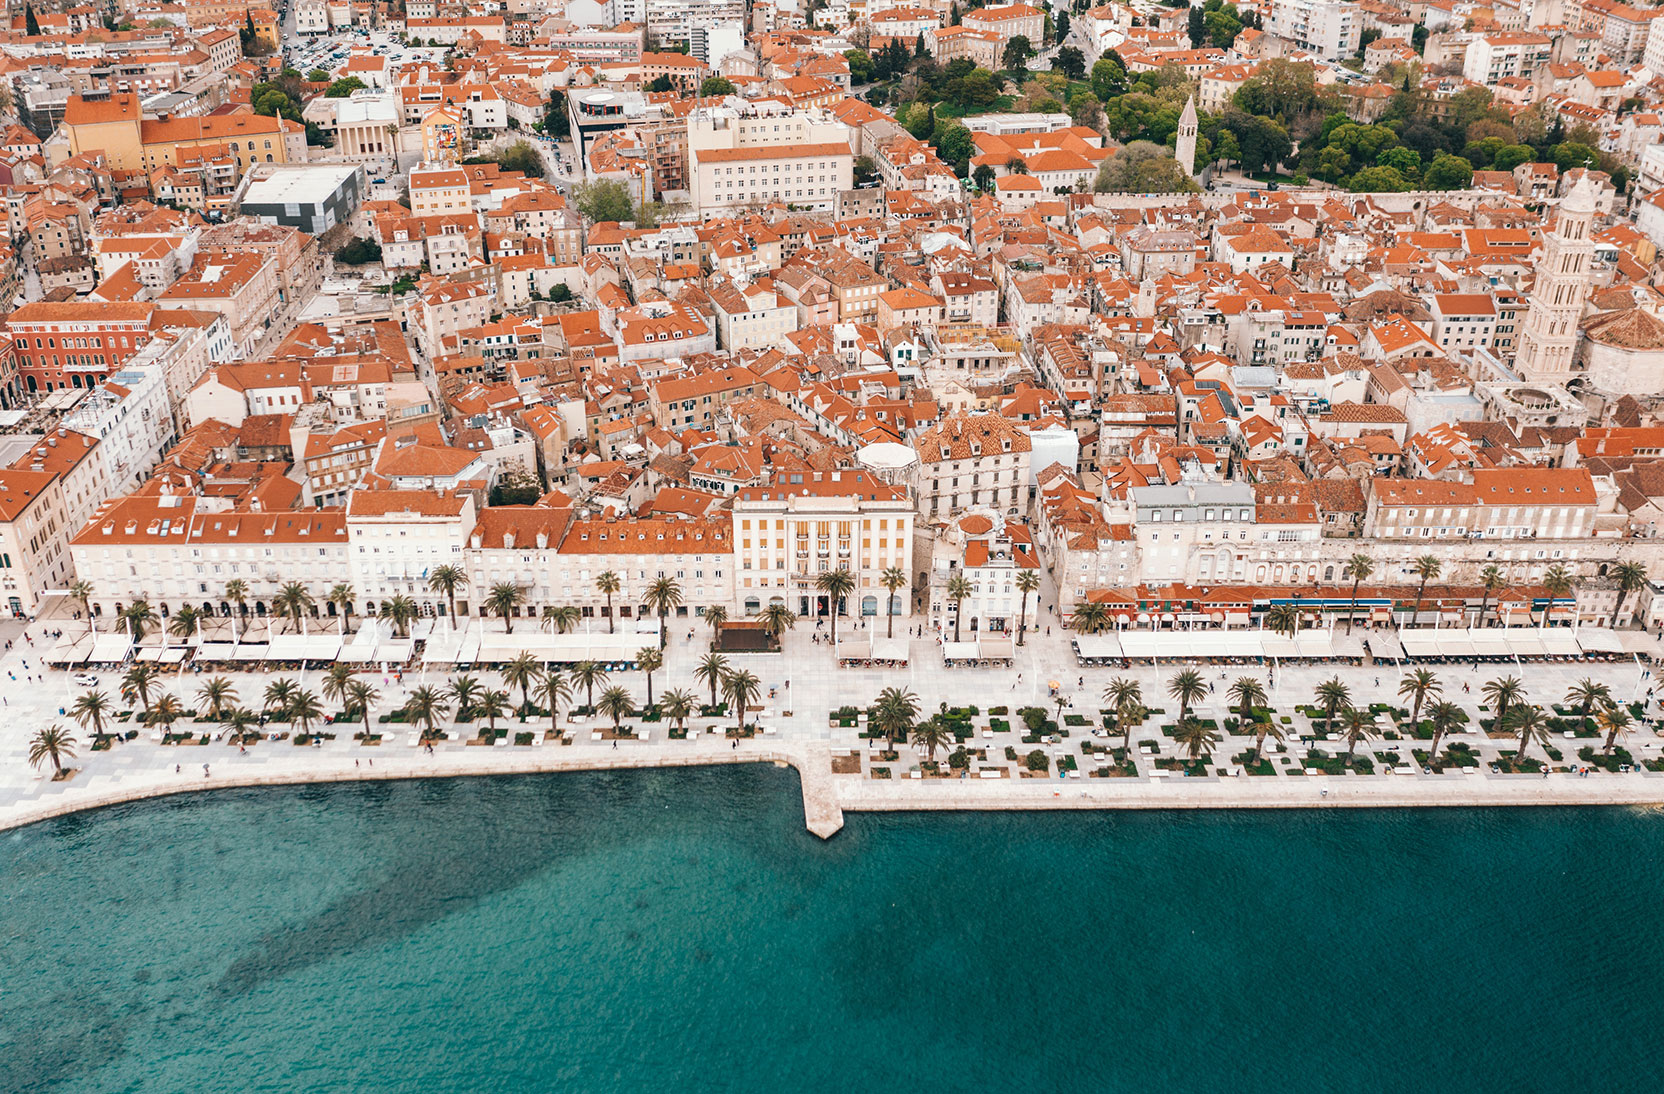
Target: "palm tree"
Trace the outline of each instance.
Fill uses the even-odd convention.
[[[111,699],[106,693],[94,690],[89,690],[78,697],[70,710],[71,716],[80,724],[83,729],[87,729],[90,723],[95,742],[104,737],[104,726],[113,706]]]
[[[524,651],[502,667],[501,674],[507,687],[520,689],[522,693],[522,712],[529,703],[529,690],[541,674],[542,666],[536,656],[528,651]]]
[[[1071,621],[1071,626],[1078,634],[1099,634],[1108,626],[1109,614],[1107,607],[1099,602],[1087,601],[1076,606]]]
[[[1172,732],[1173,741],[1186,749],[1190,760],[1194,761],[1205,753],[1211,758],[1211,752],[1221,741],[1221,736],[1214,728],[1201,721],[1182,717]]]
[[[1442,565],[1436,557],[1429,555],[1425,555],[1418,558],[1412,565],[1412,571],[1421,579],[1412,618],[1412,624],[1419,624],[1419,616],[1427,583],[1430,579],[1438,577],[1442,570]]]
[[[1565,566],[1557,563],[1548,568],[1543,577],[1543,584],[1548,594],[1543,613],[1542,625],[1546,626],[1554,601],[1563,598],[1569,594],[1575,586],[1575,580]]]
[[[147,632],[148,626],[156,621],[157,615],[145,599],[138,599],[131,603],[121,614],[121,618],[129,625],[132,641],[136,644],[141,641]]]
[[[917,696],[913,692],[890,686],[880,693],[874,708],[874,727],[893,744],[907,738],[915,723],[919,713]]]
[[[923,746],[927,751],[927,760],[934,764],[934,752],[939,747],[946,748],[954,741],[954,737],[940,718],[932,717],[917,724],[912,730],[910,740],[915,747]]]
[[[599,702],[598,711],[612,720],[615,735],[620,731],[622,718],[634,711],[634,702],[628,691],[620,686],[612,686],[604,690]]]
[[[1413,734],[1418,728],[1422,706],[1427,699],[1442,694],[1442,686],[1437,677],[1431,670],[1420,668],[1407,673],[1401,680],[1398,689],[1398,696],[1412,698],[1413,708],[1411,718],[1411,730]]]
[[[1269,718],[1259,723],[1253,750],[1253,758],[1257,761],[1262,755],[1264,741],[1268,735],[1273,737],[1280,742],[1285,739],[1286,731],[1274,718]]]
[[[1332,733],[1334,719],[1337,711],[1350,705],[1350,690],[1337,676],[1319,684],[1315,693],[1317,704],[1325,710],[1325,721],[1324,732],[1326,736]]]
[[[1369,556],[1360,552],[1352,555],[1342,570],[1343,576],[1351,578],[1353,582],[1347,626],[1347,634],[1351,633],[1357,605],[1358,590],[1362,580],[1369,578],[1374,573],[1374,562]]]
[[[1104,690],[1102,699],[1114,709],[1117,727],[1123,730],[1124,735],[1123,748],[1123,759],[1130,748],[1130,734],[1132,726],[1131,712],[1142,705],[1141,685],[1135,680],[1123,677],[1114,679]]]
[[[174,614],[168,625],[168,632],[188,644],[190,638],[196,635],[200,626],[201,614],[199,610],[187,604],[179,608]],[[182,658],[180,665],[180,674],[184,672],[184,662]]]
[[[1485,614],[1488,601],[1493,594],[1506,587],[1507,579],[1498,565],[1490,564],[1483,569],[1480,576],[1483,589],[1483,593],[1478,618],[1478,627],[1483,628],[1485,624]]]
[[[249,595],[249,585],[244,579],[232,579],[226,583],[223,598],[236,606],[240,615],[247,615],[247,602]]]
[[[746,670],[728,672],[724,679],[723,689],[725,697],[730,702],[730,712],[736,714],[740,733],[744,732],[746,716],[751,704],[761,693],[761,682],[754,674]]]
[[[645,673],[647,686],[647,706],[651,708],[654,704],[653,698],[652,679],[653,673],[664,667],[664,660],[663,655],[660,650],[654,647],[645,647],[637,652],[636,661],[638,668]]]
[[[1430,762],[1437,759],[1437,748],[1443,737],[1461,725],[1465,716],[1460,706],[1450,701],[1441,700],[1433,704],[1428,710],[1433,732],[1429,754]]]
[[[880,574],[879,583],[887,592],[885,611],[887,619],[887,638],[893,638],[893,622],[897,613],[893,610],[894,593],[907,586],[907,575],[901,567],[888,567]],[[1022,578],[1019,574],[1018,587],[1022,588]]]
[[[510,702],[510,695],[505,689],[485,690],[475,702],[475,714],[487,718],[490,736],[494,739],[496,735],[495,719],[507,710]]]
[[[661,716],[672,722],[677,728],[685,728],[686,722],[693,712],[697,698],[691,693],[681,689],[672,689],[663,694],[660,698],[658,705]]]
[[[438,689],[424,686],[416,688],[409,696],[403,710],[407,721],[422,728],[422,737],[431,736],[436,730],[437,720],[444,718],[450,709],[449,704]]]
[[[1358,743],[1373,736],[1375,732],[1375,721],[1370,712],[1350,706],[1342,715],[1343,737],[1347,742],[1346,764],[1350,766],[1354,757],[1356,747]]]
[[[596,587],[606,597],[606,611],[609,622],[609,633],[613,633],[615,628],[615,619],[612,606],[612,596],[620,590],[621,583],[617,574],[611,571],[605,571],[596,578]]]
[[[1528,746],[1534,741],[1541,745],[1546,745],[1549,737],[1548,719],[1539,705],[1528,703],[1520,703],[1512,711],[1512,728],[1520,733],[1516,761],[1523,760]]]
[[[1042,585],[1037,569],[1025,568],[1016,575],[1015,586],[1022,594],[1020,605],[1018,632],[1018,645],[1023,645],[1026,632],[1026,606],[1029,595],[1038,591]]]
[[[550,671],[540,677],[537,685],[540,701],[546,705],[550,713],[551,721],[550,726],[551,732],[558,732],[558,717],[561,702],[569,702],[572,694],[571,685],[564,675],[556,671]]]
[[[554,608],[547,613],[557,633],[564,634],[569,633],[575,630],[582,618],[580,609],[572,605],[563,605]]]
[[[132,664],[123,676],[120,691],[123,700],[130,703],[136,701],[142,704],[143,710],[148,714],[152,691],[161,672],[151,661]]]
[[[348,688],[353,679],[353,671],[349,663],[335,662],[326,670],[322,690],[324,697],[344,705]]]
[[[1300,626],[1300,611],[1294,604],[1285,602],[1273,605],[1266,613],[1265,624],[1268,629],[1275,633],[1291,638],[1297,634]]]
[[[1577,706],[1579,710],[1578,729],[1582,729],[1586,723],[1590,712],[1595,706],[1611,704],[1612,700],[1610,688],[1606,685],[1585,677],[1571,687],[1565,695],[1564,702],[1567,706]]]
[[[28,756],[31,765],[38,768],[44,760],[50,759],[54,769],[54,778],[60,778],[63,774],[62,760],[66,758],[73,759],[75,755],[75,739],[60,726],[54,724],[39,730],[31,740]]]
[[[510,582],[501,582],[493,585],[486,599],[485,605],[489,611],[499,615],[505,623],[505,633],[512,634],[512,615],[526,599],[526,591],[518,585]]]
[[[827,597],[829,613],[831,617],[831,638],[835,648],[836,644],[837,622],[841,603],[856,587],[855,577],[846,569],[838,568],[818,574],[816,580],[816,588]]]
[[[172,694],[161,695],[144,716],[146,724],[153,727],[160,726],[165,730],[184,716],[184,709],[178,698]]]
[[[68,587],[67,591],[69,596],[80,603],[89,624],[89,631],[91,630],[93,617],[90,601],[91,597],[94,593],[94,586],[88,581],[83,579],[72,582]]]
[[[273,599],[273,607],[276,614],[288,616],[297,629],[304,615],[314,609],[315,601],[309,590],[299,582],[289,582],[284,585]]]
[[[1187,669],[1174,676],[1169,682],[1167,690],[1169,694],[1180,702],[1179,721],[1184,721],[1188,716],[1190,707],[1206,695],[1206,686],[1197,670]]]
[[[781,635],[786,630],[795,627],[796,616],[782,603],[770,603],[761,614],[761,619],[765,632],[778,643]]]
[[[319,696],[312,691],[303,689],[297,691],[290,701],[287,710],[289,721],[297,727],[302,735],[310,735],[310,728],[324,717],[324,712]]]
[[[342,634],[347,632],[356,592],[350,584],[338,583],[331,588],[326,598],[327,602],[336,606],[342,618]]]
[[[466,720],[475,714],[476,701],[485,690],[477,678],[465,673],[454,678],[447,687],[446,694],[456,705],[457,720]]]
[[[1252,676],[1241,676],[1228,688],[1228,694],[1237,705],[1239,717],[1239,728],[1246,731],[1252,723],[1253,708],[1266,704],[1267,695],[1263,684]]]
[[[717,706],[717,688],[719,683],[725,676],[729,667],[727,659],[719,653],[711,652],[701,659],[694,672],[696,679],[709,683],[712,707]]]
[[[1524,687],[1518,678],[1511,676],[1490,681],[1483,685],[1481,693],[1496,710],[1495,721],[1496,728],[1502,728],[1510,706],[1524,697]]]
[[[263,711],[268,712],[276,711],[283,717],[289,708],[298,689],[296,682],[288,678],[279,678],[266,687],[263,698]]]
[[[954,638],[955,644],[960,641],[961,606],[963,601],[973,595],[973,589],[969,580],[961,573],[956,573],[946,584],[946,598],[953,603],[955,613]]]
[[[661,644],[664,640],[664,623],[670,611],[682,604],[683,595],[679,585],[672,577],[660,577],[651,582],[644,596],[644,604],[651,609],[660,621]]]
[[[1628,595],[1647,584],[1648,578],[1645,566],[1638,562],[1631,561],[1618,564],[1610,573],[1618,579],[1618,598],[1613,615],[1613,626],[1616,627],[1623,622],[1622,609]]]
[[[607,672],[598,662],[584,661],[576,664],[571,671],[572,685],[584,687],[586,694],[586,707],[594,708],[593,688],[607,679]]]
[[[206,705],[205,716],[213,721],[219,721],[224,711],[237,703],[238,695],[231,681],[227,677],[217,676],[209,679],[202,684],[197,693],[198,699]]]
[[[257,715],[246,708],[233,708],[224,712],[219,719],[229,730],[229,742],[241,745],[251,731],[251,727],[257,727],[259,719]]]
[[[1630,728],[1632,721],[1630,713],[1620,705],[1608,702],[1597,715],[1598,724],[1607,732],[1603,752],[1610,755],[1614,747],[1618,736]]]
[[[414,600],[405,594],[397,594],[384,603],[382,614],[393,622],[399,638],[407,637],[409,625],[418,617],[418,609]]]
[[[703,617],[704,621],[711,630],[713,647],[719,636],[721,628],[727,621],[727,611],[723,606],[717,605],[706,609]]]
[[[465,572],[461,566],[447,564],[436,567],[429,573],[428,586],[431,591],[445,595],[452,628],[455,628],[457,615],[456,602],[457,591],[468,587],[468,580]]]
[[[349,683],[345,695],[345,703],[348,708],[357,712],[363,724],[366,737],[372,734],[370,717],[372,705],[380,699],[379,691],[367,681],[355,679]]]

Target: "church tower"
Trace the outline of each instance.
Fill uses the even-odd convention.
[[[1584,303],[1590,288],[1590,266],[1594,247],[1589,235],[1595,211],[1594,195],[1586,172],[1560,205],[1553,234],[1546,240],[1543,256],[1538,266],[1515,360],[1515,370],[1526,382],[1562,384],[1571,379]]]
[[[1180,119],[1177,132],[1175,158],[1187,175],[1194,177],[1196,173],[1194,166],[1198,131],[1198,121],[1193,96],[1187,100],[1187,104]]]

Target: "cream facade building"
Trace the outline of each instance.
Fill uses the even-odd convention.
[[[737,563],[734,595],[742,615],[754,615],[773,602],[784,604],[801,616],[832,614],[830,606],[815,585],[819,575],[836,568],[849,570],[855,578],[855,590],[842,606],[845,615],[877,616],[889,595],[880,582],[886,570],[896,568],[909,578],[894,602],[896,615],[911,615],[911,590],[917,584],[911,561],[915,514],[905,487],[887,485],[866,471],[785,474],[769,485],[743,488],[735,496],[733,506],[733,550]]]

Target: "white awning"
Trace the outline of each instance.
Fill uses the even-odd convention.
[[[1295,638],[1300,657],[1312,659],[1328,659],[1334,655],[1331,631],[1324,629],[1315,629],[1299,633]]]
[[[66,636],[58,641],[52,652],[46,659],[49,664],[71,665],[84,663],[93,647],[94,641],[92,634],[83,633],[73,636]]]
[[[1133,659],[1149,659],[1157,656],[1157,645],[1154,634],[1147,631],[1127,630],[1120,633],[1119,640],[1125,657]]]
[[[1263,655],[1263,647],[1258,632],[1226,631],[1224,635],[1224,655],[1232,657],[1255,657]]]
[[[87,659],[90,663],[103,664],[119,663],[125,660],[132,647],[131,637],[124,633],[112,634],[99,634],[95,640]]]
[[[1122,644],[1116,635],[1081,635],[1074,640],[1078,656],[1087,659],[1106,659],[1123,657]]]
[[[1478,657],[1509,657],[1512,653],[1512,644],[1505,633],[1499,630],[1469,629],[1468,636],[1473,648],[1473,654]]]
[[[1547,654],[1551,656],[1577,656],[1582,652],[1576,635],[1570,628],[1547,628],[1538,632],[1538,636],[1542,643]]]
[[[889,638],[875,637],[872,643],[873,659],[905,662],[909,660],[909,641],[904,638]]]
[[[944,642],[942,647],[944,660],[975,660],[978,656],[978,647],[976,642],[962,642]]]
[[[386,663],[401,663],[408,659],[413,651],[414,643],[412,639],[392,639],[380,644],[375,651],[374,660]]]
[[[280,634],[272,637],[268,645],[267,659],[286,661],[298,661],[307,657],[308,636],[301,634]]]
[[[1642,656],[1651,659],[1660,656],[1660,647],[1657,639],[1644,631],[1616,631],[1623,646],[1625,652]]]
[[[135,660],[147,662],[161,662],[164,648],[159,646],[141,646],[135,656]]]
[[[1261,637],[1261,642],[1265,656],[1282,659],[1300,656],[1298,646],[1294,639],[1272,632],[1264,632]]]
[[[265,643],[248,643],[238,645],[233,659],[239,661],[259,661],[266,658],[269,646]]]
[[[164,648],[160,659],[163,663],[172,664],[178,664],[184,661],[188,651],[188,647],[182,646]]]
[[[1617,632],[1604,628],[1584,627],[1575,632],[1577,640],[1582,650],[1587,653],[1624,653],[1624,646],[1622,640]]]
[[[1441,629],[1434,632],[1434,637],[1440,656],[1448,658],[1469,658],[1475,656],[1475,649],[1465,630],[1449,629]]]
[[[981,657],[989,659],[1011,659],[1014,655],[1014,648],[1012,639],[1003,637],[988,637],[980,640],[978,644]]]
[[[1416,658],[1439,656],[1438,641],[1433,628],[1407,628],[1399,630],[1398,638],[1407,657]]]
[[[234,658],[235,645],[231,643],[222,643],[212,642],[202,644],[197,650],[197,659],[204,661],[228,661]]]

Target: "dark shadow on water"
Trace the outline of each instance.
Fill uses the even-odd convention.
[[[493,777],[488,779],[434,779],[401,784],[313,786],[302,791],[305,800],[328,807],[372,793],[395,817],[442,806],[445,824],[410,832],[410,839],[397,841],[394,860],[359,888],[300,921],[272,928],[231,964],[212,989],[220,997],[240,996],[267,982],[366,947],[384,946],[518,886],[536,874],[559,869],[566,860],[601,848],[614,852],[678,826],[675,810],[635,808],[643,797],[664,793],[686,794],[690,780],[707,794],[766,797],[779,786],[778,772],[748,767]]]

